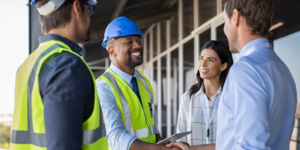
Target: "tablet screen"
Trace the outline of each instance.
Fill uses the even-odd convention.
[[[189,134],[193,132],[191,131],[188,132],[178,133],[171,136],[155,144],[163,144],[171,142],[174,142],[179,139],[183,137],[188,135]]]

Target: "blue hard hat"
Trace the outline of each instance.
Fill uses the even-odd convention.
[[[145,36],[139,29],[137,25],[131,20],[124,16],[122,16],[120,17],[115,19],[111,22],[110,22],[105,31],[104,37],[102,45],[105,49],[107,46],[107,42],[112,39],[116,37],[134,35],[140,35],[142,40]]]
[[[88,0],[88,4],[92,5],[93,6],[97,4],[97,0]],[[36,3],[35,5],[36,1],[37,0],[32,0],[31,3],[32,6],[36,6]]]

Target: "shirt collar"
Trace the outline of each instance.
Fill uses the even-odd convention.
[[[200,90],[194,95],[196,96],[200,94],[201,94],[201,95],[206,93],[203,92],[203,88],[202,87],[204,86],[201,86]],[[222,88],[221,86],[215,95],[220,94],[221,94]]]
[[[60,41],[62,42],[68,46],[69,46],[70,49],[75,52],[81,56],[82,56],[83,52],[81,47],[77,44],[71,41],[70,40],[55,34],[48,34],[46,35],[41,35],[39,38],[39,42],[40,44],[47,41],[54,40]]]
[[[134,77],[138,80],[139,80],[138,75],[136,69],[133,76],[130,75],[126,73],[118,68],[112,63],[111,62],[110,69],[112,71],[119,76],[129,85],[130,85],[132,78],[133,77]]]
[[[258,38],[260,39],[256,39],[248,43],[241,49],[240,53],[240,57],[241,57],[245,56],[248,50],[252,47],[256,45],[258,45],[262,43],[268,43],[269,42],[267,38]]]

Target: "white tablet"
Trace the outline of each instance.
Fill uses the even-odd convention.
[[[191,131],[187,132],[186,132],[175,134],[161,141],[156,143],[157,144],[163,144],[164,146],[165,143],[174,142],[179,139],[193,132]]]

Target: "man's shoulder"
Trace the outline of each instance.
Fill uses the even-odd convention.
[[[239,61],[233,65],[232,70],[234,71],[238,71],[240,72],[244,70],[252,70],[252,72],[256,72],[262,75],[263,74],[271,74],[273,73],[272,70],[282,70],[283,68],[284,72],[287,68],[287,66],[285,64],[272,49],[261,49],[256,51],[255,51],[252,53],[250,55],[241,57]]]
[[[112,90],[112,88],[106,80],[103,80],[105,79],[101,77],[104,75],[101,75],[96,81],[97,90],[98,89],[102,90],[107,89],[105,90],[109,89]]]
[[[275,60],[273,58],[266,53],[267,52],[263,50],[261,51],[256,51],[252,53],[249,55],[241,57],[236,63],[234,63],[230,69],[231,72],[240,72],[244,70],[251,70],[255,72],[256,72],[260,69],[263,64],[269,63]]]
[[[81,58],[69,52],[60,52],[62,53],[55,54],[51,56],[44,62],[40,72],[40,78],[43,79],[51,79],[58,76],[58,75],[62,75],[66,77],[69,77],[70,81],[72,79],[79,81],[78,79],[80,78],[80,81],[84,82],[88,82],[91,80],[91,76],[89,72],[88,68],[84,63]]]
[[[106,81],[104,80],[103,75],[102,75],[97,78],[99,79],[96,79],[96,83],[102,85],[107,85]]]
[[[68,64],[68,66],[75,66],[79,64],[84,64],[83,60],[79,57],[69,52],[60,52],[62,53],[58,53],[53,55],[48,58],[45,62],[46,65],[54,67],[55,66],[60,66],[60,64]],[[62,65],[61,67],[63,67]]]
[[[230,71],[230,75],[237,75],[244,71],[251,70],[255,70],[255,64],[251,63],[251,61],[249,59],[245,57],[241,57],[238,61],[231,66]]]
[[[258,67],[263,64],[270,63],[284,64],[283,62],[274,51],[273,49],[267,48],[263,48],[265,49],[260,49],[255,51],[248,55],[240,58],[241,62],[248,63],[252,65],[252,66],[256,66]]]

